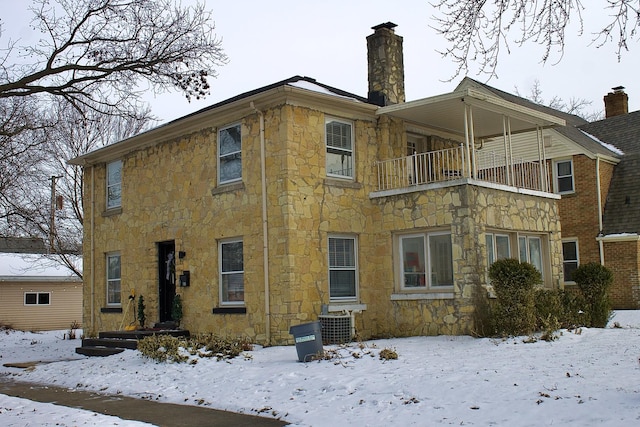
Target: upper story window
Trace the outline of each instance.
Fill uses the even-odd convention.
[[[327,119],[325,124],[326,144],[326,172],[328,176],[347,178],[354,178],[353,161],[353,127],[351,123],[334,119]]]
[[[566,193],[571,193],[575,191],[574,184],[574,178],[573,163],[571,159],[567,160],[554,161],[555,188],[557,193],[561,194]]]
[[[106,258],[107,268],[107,305],[121,305],[121,255],[116,253],[117,254],[108,254]]]
[[[579,267],[579,261],[578,240],[565,240],[562,242],[563,254],[564,278],[564,282],[573,282],[573,272]]]
[[[453,286],[453,267],[451,234],[447,232],[432,232],[399,236],[399,249],[401,269],[401,290],[406,291],[435,290]]]
[[[244,305],[244,272],[243,249],[243,240],[232,240],[230,241],[224,241],[219,243],[220,268],[220,287],[221,305]]]
[[[107,180],[106,185],[107,189],[106,193],[107,197],[106,203],[107,205],[107,209],[116,208],[121,206],[122,188],[122,161],[118,160],[107,164]]]
[[[357,299],[357,242],[355,237],[345,236],[334,236],[329,238],[328,242],[329,262],[329,293],[331,301],[352,301]]]
[[[218,182],[221,184],[242,180],[241,131],[241,124],[235,124],[230,126],[220,129],[218,133]]]

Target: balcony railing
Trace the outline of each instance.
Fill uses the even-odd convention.
[[[460,147],[416,154],[405,157],[376,162],[379,191],[406,188],[423,184],[428,184],[456,180],[466,176],[482,181],[540,191],[549,191],[548,171],[546,167],[541,172],[540,163],[513,159],[508,163],[506,156],[494,153],[475,150],[472,155],[471,169],[465,155],[464,145]]]

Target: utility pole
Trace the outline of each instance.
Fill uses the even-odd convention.
[[[62,178],[62,175],[58,176],[51,176],[51,189],[50,212],[49,239],[49,245],[50,253],[55,253],[55,221],[56,199],[56,183],[57,179]]]

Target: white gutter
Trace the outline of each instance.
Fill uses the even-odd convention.
[[[264,118],[263,112],[257,109],[252,100],[249,106],[259,115],[260,123],[260,137],[261,181],[262,203],[262,217],[263,239],[263,264],[265,312],[265,322],[266,344],[271,345],[271,335],[270,331],[271,327],[270,316],[270,294],[269,271],[268,233],[267,208],[266,177],[265,155]]]
[[[603,219],[602,202],[601,193],[600,170],[600,156],[598,153],[596,156],[596,188],[597,192],[598,214],[599,228],[599,232],[602,233],[603,227]],[[598,240],[600,259],[600,264],[604,266],[605,264],[604,253],[603,240]]]
[[[91,220],[91,233],[90,256],[90,293],[91,297],[90,308],[90,330],[92,334],[95,332],[94,326],[95,320],[95,256],[95,219],[94,221],[95,213],[95,170],[96,166],[94,164],[91,168]]]

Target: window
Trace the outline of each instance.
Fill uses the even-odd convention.
[[[241,124],[234,125],[220,129],[218,135],[218,151],[219,155],[218,159],[219,183],[221,184],[242,180],[241,138]]]
[[[563,254],[564,278],[564,282],[573,282],[573,272],[578,268],[579,264],[579,259],[578,244],[577,240],[567,240],[562,242]]]
[[[556,192],[561,194],[574,192],[574,184],[573,171],[572,160],[564,160],[562,161],[556,161],[554,170],[555,172],[555,176]]]
[[[121,258],[119,254],[109,254],[106,261],[107,263],[107,305],[121,305]]]
[[[340,177],[353,178],[353,147],[352,124],[331,119],[326,121],[326,148],[327,152],[326,161],[326,165],[327,175]]]
[[[222,241],[219,246],[220,266],[220,281],[221,305],[244,305],[244,275],[243,252],[243,240]]]
[[[328,241],[329,250],[329,290],[330,300],[334,301],[347,300],[353,300],[357,299],[357,268],[356,239],[353,237],[330,237]]]
[[[437,233],[417,234],[401,236],[399,237],[401,272],[402,270],[401,289],[407,291],[434,289],[453,286],[453,268],[451,235],[447,232]]]
[[[534,236],[521,236],[518,238],[519,246],[519,258],[520,262],[527,262],[535,266],[541,274],[543,271],[542,241],[540,237]]]
[[[107,165],[107,209],[116,208],[121,206],[122,188],[122,160],[112,162]]]
[[[50,305],[50,292],[28,292],[24,294],[24,305]]]
[[[488,263],[489,268],[495,261],[502,259],[511,258],[510,243],[510,239],[508,235],[500,234],[486,233],[486,239]]]

